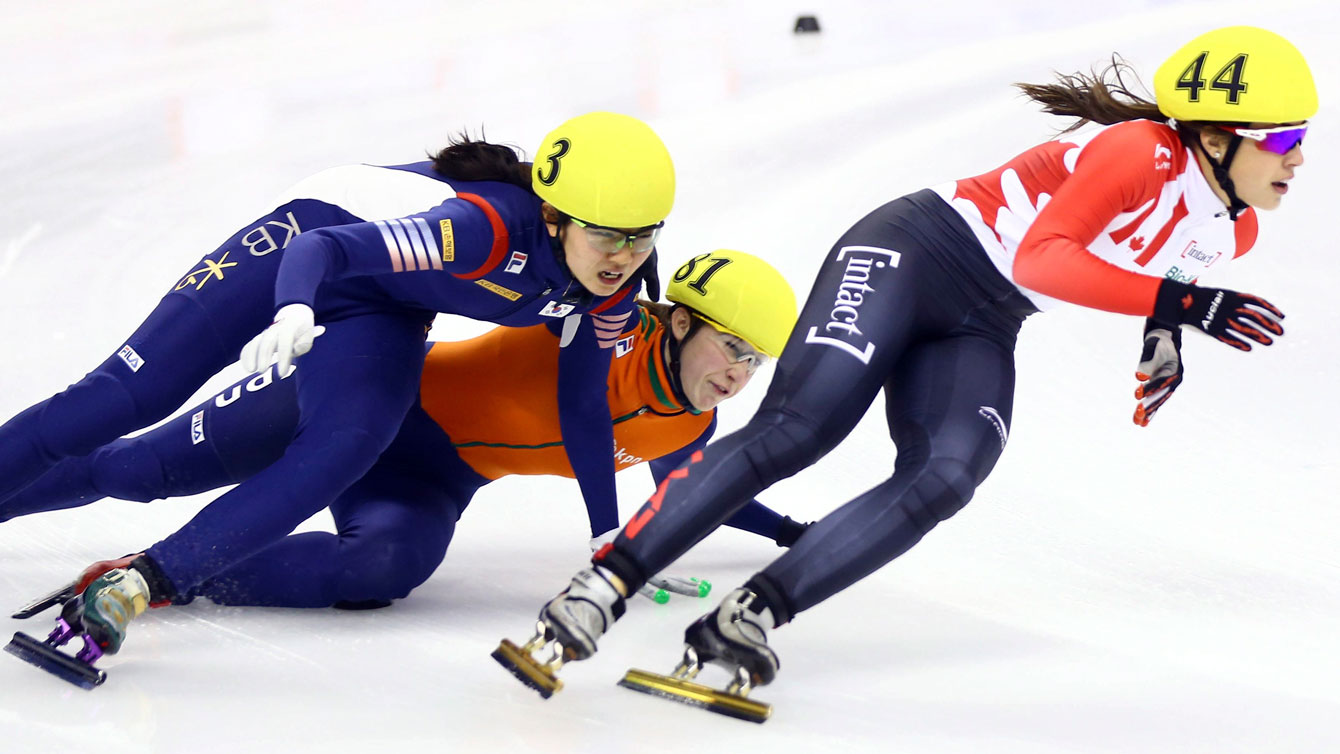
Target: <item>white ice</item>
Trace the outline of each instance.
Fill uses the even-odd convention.
[[[1287,35],[1310,57],[1323,102],[1284,208],[1263,215],[1260,244],[1224,284],[1268,297],[1289,313],[1282,343],[1245,355],[1188,335],[1186,383],[1148,429],[1132,426],[1139,322],[1070,307],[1029,320],[1020,339],[1018,388],[1009,450],[971,504],[903,558],[772,634],[784,669],[757,697],[775,705],[774,719],[759,727],[616,688],[628,666],[666,672],[677,658],[683,629],[707,603],[635,604],[592,661],[564,668],[565,691],[544,703],[488,658],[501,637],[523,638],[537,609],[587,559],[587,530],[575,483],[548,479],[508,479],[483,490],[465,514],[444,564],[430,581],[392,609],[361,613],[193,606],[156,611],[136,622],[103,687],[88,693],[8,657],[0,660],[0,750],[9,752],[440,751],[483,752],[1323,752],[1340,750],[1340,524],[1335,286],[1339,281],[1334,229],[1340,15],[1333,0],[1083,3],[1060,0],[940,3],[591,0],[460,2],[68,0],[64,3],[0,2],[0,419],[50,395],[111,354],[166,289],[291,182],[332,164],[413,162],[463,128],[532,149],[550,125],[581,111],[612,108],[649,119],[673,149],[679,173],[679,196],[661,251],[668,261],[719,247],[743,248],[772,258],[804,293],[830,243],[860,215],[903,192],[988,170],[1061,126],[1015,95],[1009,84],[1100,65],[1118,50],[1149,80],[1160,59],[1196,33],[1233,22],[1266,26]],[[209,497],[142,505],[113,501],[0,525],[0,603],[14,608],[96,560],[142,549],[183,524]],[[879,405],[830,458],[763,494],[765,502],[798,519],[815,519],[884,477],[893,456]],[[773,544],[724,530],[684,557],[675,572],[712,579],[723,594],[778,554]],[[761,383],[723,411],[723,427],[739,427],[761,398]],[[621,475],[626,514],[650,492],[644,470]],[[439,324],[436,338],[474,335],[480,325],[457,319]],[[822,34],[792,35],[797,13],[817,13]],[[2,628],[45,633],[48,616]]]

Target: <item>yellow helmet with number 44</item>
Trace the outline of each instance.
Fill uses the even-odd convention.
[[[636,229],[656,225],[664,220],[673,205],[675,186],[674,168],[668,151],[663,142],[647,124],[634,117],[610,112],[592,112],[568,120],[547,135],[536,153],[532,169],[532,186],[535,193],[562,213],[590,224],[613,228]]]
[[[1318,110],[1317,90],[1307,63],[1297,48],[1286,39],[1268,30],[1249,26],[1233,26],[1210,31],[1193,39],[1170,57],[1157,70],[1154,77],[1155,99],[1162,113],[1176,120],[1241,123],[1293,123],[1310,119]]]
[[[780,355],[797,320],[798,312],[793,289],[777,269],[759,257],[740,251],[723,249],[695,256],[676,270],[666,290],[666,299],[693,309],[717,329],[739,337],[767,356],[775,358]]]

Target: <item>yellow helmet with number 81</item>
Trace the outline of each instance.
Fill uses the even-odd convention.
[[[677,269],[667,287],[666,299],[684,305],[703,316],[715,328],[739,337],[764,354],[774,358],[780,355],[797,320],[798,312],[793,289],[777,269],[759,257],[736,250],[719,250],[693,257]]]
[[[1155,98],[1161,112],[1180,121],[1247,123],[1293,123],[1310,119],[1318,110],[1317,90],[1307,63],[1297,48],[1286,39],[1268,30],[1249,26],[1234,26],[1207,32],[1190,41],[1165,61],[1157,70],[1154,77]]]

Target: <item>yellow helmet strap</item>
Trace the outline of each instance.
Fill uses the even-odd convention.
[[[682,347],[698,330],[707,325],[695,315],[694,309],[677,303],[671,307],[670,315],[667,319],[663,341],[663,354],[670,382],[671,391],[676,401],[690,413],[696,415],[702,413],[696,409],[688,398],[683,388],[680,372],[682,362],[680,356]],[[673,325],[673,314],[680,309],[684,309],[689,315],[689,327],[682,338],[675,337]]]

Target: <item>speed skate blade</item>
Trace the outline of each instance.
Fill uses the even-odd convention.
[[[537,663],[531,655],[507,639],[503,639],[491,656],[523,683],[539,693],[545,700],[564,687],[562,682],[547,668]]]
[[[76,583],[72,582],[57,590],[34,600],[25,605],[11,616],[15,619],[26,619],[38,614],[54,606],[65,603],[74,597]]]
[[[106,678],[106,672],[62,652],[57,648],[21,632],[16,632],[12,640],[5,647],[5,651],[66,681],[85,689],[92,689],[104,682]]]
[[[769,718],[772,710],[771,705],[689,681],[636,669],[630,669],[619,683],[622,687],[701,708],[735,718],[761,724]]]

